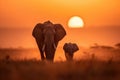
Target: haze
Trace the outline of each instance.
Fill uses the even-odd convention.
[[[119,33],[120,35],[120,4],[119,6],[120,1],[118,0],[27,0],[23,1],[17,0],[0,0],[0,47],[16,47],[20,46],[25,47],[36,47],[36,44],[31,34],[34,27],[38,22],[43,22],[47,20],[50,20],[55,23],[60,23],[63,25],[67,32],[67,36],[58,44],[62,46],[65,42],[74,42],[78,44],[80,45],[78,46],[89,46],[93,44],[94,43],[109,45],[113,45],[116,43],[120,42]],[[85,24],[85,28],[81,29],[69,29],[67,25],[67,23],[70,17],[75,15],[79,16],[84,20]]]

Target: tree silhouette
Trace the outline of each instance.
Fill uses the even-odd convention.
[[[118,43],[114,45],[116,46],[116,47],[120,49],[120,43]]]

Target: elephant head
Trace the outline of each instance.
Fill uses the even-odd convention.
[[[47,21],[43,23],[38,23],[34,28],[32,34],[33,36],[36,40],[38,47],[40,51],[42,61],[43,60],[45,59],[45,56],[47,60],[49,60],[53,61],[55,52],[56,50],[56,46],[57,48],[58,43],[62,38],[63,40],[63,38],[66,34],[66,32],[62,25],[60,24],[53,24],[52,22],[48,21]]]
[[[73,60],[74,51],[75,52],[79,50],[79,49],[77,45],[78,44],[72,43],[65,43],[63,47],[64,53],[65,51],[65,56],[68,61]]]

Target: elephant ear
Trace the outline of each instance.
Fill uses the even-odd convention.
[[[59,41],[66,35],[66,31],[65,30],[61,24],[54,24],[55,29],[56,33],[55,36],[55,41]]]
[[[65,52],[69,52],[70,47],[69,47],[68,43],[65,43],[63,47],[63,49]]]
[[[75,52],[79,50],[79,46],[78,48],[77,44],[74,43],[73,46],[73,48]]]
[[[40,38],[38,39],[42,38],[42,34],[43,24],[39,23],[34,27],[32,34],[34,38]]]

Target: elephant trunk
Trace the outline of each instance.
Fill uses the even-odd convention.
[[[45,37],[43,49],[43,51],[46,47],[53,48],[56,50],[56,46],[57,47],[54,40],[54,35],[52,36],[50,36],[50,32],[48,36],[47,34]]]
[[[46,46],[44,42],[42,49],[43,53],[44,51]],[[56,51],[56,46],[54,42],[53,45],[53,46]]]

